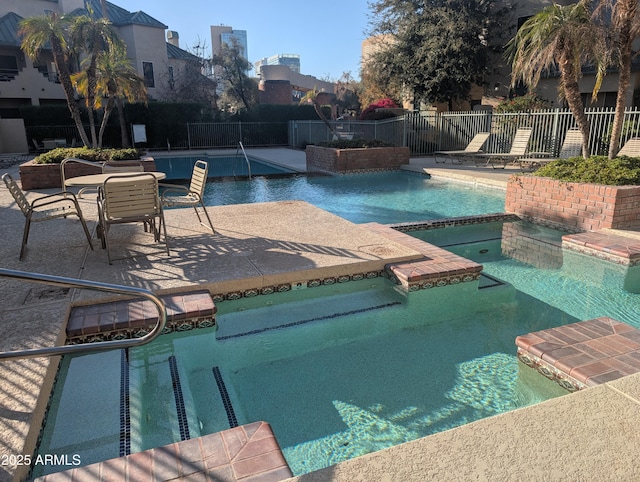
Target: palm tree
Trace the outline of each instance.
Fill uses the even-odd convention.
[[[630,85],[632,59],[633,55],[633,43],[640,34],[640,6],[637,0],[601,0],[596,10],[596,15],[604,18],[606,23],[608,18],[610,45],[610,53],[608,57],[612,59],[612,63],[618,67],[619,77],[614,119],[612,129],[608,156],[611,160],[617,155],[623,126],[626,96]]]
[[[130,102],[144,101],[146,104],[147,94],[145,82],[138,74],[126,55],[126,50],[121,47],[102,52],[96,57],[96,87],[94,109],[104,108],[103,115],[98,135],[98,147],[102,147],[103,141],[103,135],[109,118],[118,101],[124,98]],[[82,71],[73,75],[72,79],[76,87],[81,94],[86,95],[88,88],[88,71]],[[121,127],[126,132],[125,124],[121,119]]]
[[[59,79],[64,91],[68,107],[81,139],[85,146],[90,146],[88,137],[83,127],[79,109],[74,99],[75,93],[70,76],[68,43],[66,36],[66,30],[70,21],[56,12],[49,12],[43,16],[26,18],[20,22],[19,34],[22,38],[21,48],[29,58],[35,60],[43,48],[48,44],[50,45]]]
[[[527,20],[507,46],[507,51],[512,63],[512,81],[514,86],[520,79],[532,89],[537,85],[542,74],[556,67],[560,71],[559,93],[566,101],[575,119],[583,139],[582,154],[586,159],[589,155],[588,143],[590,131],[590,126],[584,110],[578,83],[583,65],[593,61],[597,72],[597,78],[593,93],[596,96],[605,73],[604,50],[601,36],[594,33],[597,27],[592,22],[587,0],[582,0],[575,4],[564,6],[553,4]]]
[[[96,135],[94,111],[96,90],[96,65],[98,55],[102,52],[114,48],[121,48],[124,44],[117,34],[112,28],[108,19],[102,18],[96,19],[92,17],[93,11],[89,8],[89,15],[75,16],[71,24],[70,33],[74,48],[86,52],[88,56],[88,64],[86,70],[87,77],[86,104],[89,113],[89,117],[92,147],[98,147],[98,141]]]
[[[299,105],[304,104],[312,104],[317,115],[325,124],[336,138],[339,137],[337,133],[322,111],[322,105],[320,101],[320,97],[322,96],[323,92],[319,92],[315,86],[314,88],[306,92],[304,96],[300,99]]]

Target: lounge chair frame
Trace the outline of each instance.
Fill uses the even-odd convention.
[[[31,223],[40,222],[71,216],[78,216],[90,247],[93,251],[93,246],[91,240],[91,235],[86,224],[76,197],[72,192],[62,192],[41,196],[29,202],[24,192],[7,172],[2,177],[2,178],[17,204],[26,218],[25,223],[21,248],[19,259],[23,260],[25,254]]]
[[[510,151],[506,153],[500,153],[476,154],[474,157],[476,165],[487,166],[491,165],[492,168],[497,169],[496,164],[503,164],[498,168],[505,169],[507,164],[516,161],[520,158],[525,157],[528,149],[528,145],[532,134],[532,128],[526,127],[521,127],[516,130],[511,146]]]
[[[458,164],[462,164],[465,159],[476,154],[482,153],[482,148],[490,136],[490,132],[478,132],[471,140],[464,150],[438,151],[434,152],[435,163],[445,163],[450,158],[452,165],[456,159]]]
[[[535,155],[524,157],[518,160],[522,172],[534,170],[557,159],[566,159],[572,157],[580,156],[582,151],[582,143],[583,141],[581,132],[576,128],[571,128],[567,130],[558,158],[555,158],[550,155],[543,157]]]

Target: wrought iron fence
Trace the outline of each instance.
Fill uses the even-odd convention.
[[[424,113],[412,112],[400,117],[378,121],[345,120],[332,122],[336,136],[322,121],[256,122],[167,124],[156,124],[147,128],[147,142],[144,147],[155,149],[235,148],[240,140],[246,147],[285,146],[301,148],[337,137],[352,138],[380,139],[399,146],[408,146],[414,156],[427,155],[440,150],[454,150],[464,148],[477,132],[491,132],[485,151],[495,153],[508,151],[517,128],[527,126],[533,128],[529,150],[557,155],[568,129],[575,126],[575,121],[570,111],[565,109],[548,110],[517,113],[496,113],[485,111],[436,113],[430,112]],[[586,113],[591,127],[589,146],[591,154],[608,154],[610,133],[614,115],[614,109],[588,109]],[[65,139],[69,145],[80,140],[74,126],[27,127],[27,138],[41,144],[43,139]],[[628,109],[625,114],[621,145],[632,137],[640,136],[640,111]],[[108,148],[121,146],[119,127],[110,125],[106,130],[103,145]]]
[[[568,109],[549,110],[514,113],[495,113],[488,111],[433,113],[408,113],[401,117],[380,121],[334,122],[334,129],[339,132],[349,132],[355,137],[384,140],[396,145],[410,147],[412,155],[428,155],[436,151],[463,149],[477,132],[491,132],[484,151],[494,153],[507,152],[518,127],[532,127],[533,131],[529,147],[529,151],[542,152],[557,155],[568,129],[576,126],[574,118]],[[585,111],[591,127],[589,146],[591,154],[604,155],[608,153],[611,128],[615,112],[611,109],[599,108]],[[332,139],[332,132],[320,121],[290,121],[289,146],[302,148],[307,144],[313,144]],[[620,146],[630,138],[640,136],[640,110],[628,109],[625,114]]]

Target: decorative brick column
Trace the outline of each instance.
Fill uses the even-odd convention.
[[[640,186],[612,186],[584,183],[563,182],[547,178],[532,176],[514,176],[508,181],[506,197],[506,211],[534,221],[543,224],[573,232],[594,231],[606,228],[619,229],[631,229],[640,228]]]

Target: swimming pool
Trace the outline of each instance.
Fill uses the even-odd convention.
[[[385,224],[504,212],[504,191],[467,184],[432,179],[427,176],[406,172],[392,171],[380,173],[364,173],[335,176],[298,176],[275,179],[257,177],[251,180],[240,180],[236,182],[211,182],[206,185],[205,202],[209,206],[288,200],[292,199],[305,201],[355,223],[377,222]]]
[[[411,234],[484,264],[484,274],[479,284],[465,283],[407,293],[398,292],[386,279],[377,278],[219,303],[217,328],[163,336],[151,345],[124,351],[64,358],[59,378],[68,382],[57,384],[40,446],[40,453],[81,453],[83,464],[118,456],[123,445],[123,433],[131,451],[168,444],[188,434],[191,438],[257,420],[268,420],[293,471],[300,474],[373,451],[568,393],[517,361],[514,340],[519,335],[606,314],[640,328],[640,296],[629,291],[638,291],[638,267],[628,268],[560,248],[561,232],[522,222],[507,222],[417,231]],[[123,423],[118,409],[127,402],[131,423]],[[105,381],[97,388],[88,381],[98,378]]]
[[[166,173],[166,180],[187,180],[191,178],[194,165],[197,160],[207,161],[209,168],[208,177],[213,178],[248,178],[250,169],[251,176],[292,175],[295,171],[247,155],[250,166],[241,154],[237,156],[216,156],[205,154],[196,156],[159,156],[154,158],[156,170]]]

